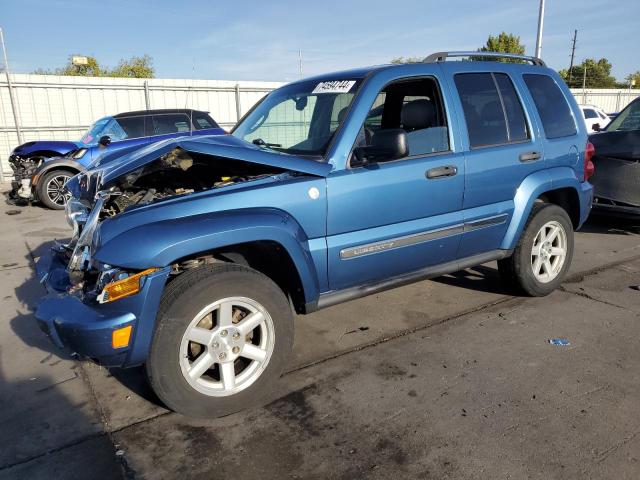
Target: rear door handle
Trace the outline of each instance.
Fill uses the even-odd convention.
[[[438,167],[430,169],[426,172],[426,179],[432,179],[446,177],[455,176],[458,170],[456,166],[452,165],[448,165],[446,166]]]
[[[539,160],[542,156],[540,152],[532,151],[533,152],[520,153],[519,158],[520,162],[527,162]]]

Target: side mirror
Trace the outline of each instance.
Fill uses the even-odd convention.
[[[594,125],[593,123],[592,129],[596,132],[600,132],[602,129],[599,123],[595,123]]]
[[[351,166],[364,166],[374,162],[381,162],[394,160],[408,156],[408,151],[406,133],[402,128],[395,129],[386,129],[377,131],[372,137],[370,145],[358,147],[354,148],[354,156],[357,162],[352,162]]]
[[[98,143],[100,145],[104,147],[106,147],[111,143],[111,139],[110,136],[106,135],[100,137]]]

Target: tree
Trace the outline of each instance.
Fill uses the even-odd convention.
[[[489,36],[485,45],[478,49],[479,52],[491,52],[506,53],[524,55],[525,51],[525,46],[521,44],[520,37],[513,34],[507,34],[506,32],[502,32],[497,36],[488,35]],[[520,63],[522,60],[501,58],[498,61],[510,63]],[[486,59],[486,57],[473,58],[479,60]]]
[[[152,58],[148,55],[144,55],[140,57],[135,56],[127,60],[121,60],[115,68],[109,72],[109,76],[116,77],[143,78],[153,78],[155,74],[155,71],[152,64]]]
[[[72,59],[74,55],[70,55],[67,64],[63,67],[52,70],[38,69],[33,72],[35,74],[77,76],[114,77],[141,78],[153,78],[155,75],[155,71],[152,65],[152,58],[148,55],[144,55],[140,57],[134,56],[127,60],[122,59],[117,66],[112,69],[100,66],[98,60],[92,56],[87,56],[87,65],[79,65],[73,64]]]
[[[584,60],[580,65],[574,65],[570,73],[568,69],[559,71],[560,76],[564,79],[568,86],[572,88],[579,88],[583,86],[583,79],[587,88],[616,88],[618,84],[615,78],[611,74],[612,65],[605,57],[598,60],[588,58]]]
[[[640,70],[630,74],[626,77],[625,78],[625,82],[622,84],[620,84],[620,88],[629,88],[629,85],[633,82],[631,81],[635,80],[635,85],[631,87],[636,89],[640,88]]]
[[[424,58],[425,57],[404,57],[400,56],[402,57],[397,57],[392,59],[390,63],[395,64],[417,63],[423,62]]]

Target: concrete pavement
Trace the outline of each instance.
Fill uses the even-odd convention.
[[[37,329],[31,311],[42,290],[33,277],[32,261],[52,238],[69,235],[61,213],[30,207],[1,206],[0,215],[6,228],[0,241],[0,279],[3,306],[0,317],[0,478],[86,478],[89,468],[93,478],[188,478],[203,474],[214,478],[227,472],[248,478],[386,478],[391,475],[409,478],[638,478],[640,471],[637,461],[639,423],[632,417],[640,386],[637,381],[640,292],[628,287],[640,282],[640,254],[639,229],[630,223],[590,222],[578,236],[571,278],[560,291],[544,299],[511,298],[503,292],[492,264],[432,281],[423,282],[327,309],[298,319],[294,356],[280,388],[280,397],[266,407],[211,421],[193,421],[164,410],[146,385],[139,370],[111,371],[60,356]],[[571,347],[553,347],[545,341],[558,335],[570,338]]]

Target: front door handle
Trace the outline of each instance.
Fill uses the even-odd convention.
[[[542,156],[540,152],[532,151],[533,152],[520,153],[519,158],[520,162],[527,162],[539,160]]]
[[[446,177],[455,176],[458,170],[456,166],[452,165],[448,165],[446,166],[438,167],[430,169],[426,172],[426,179],[432,179]]]

